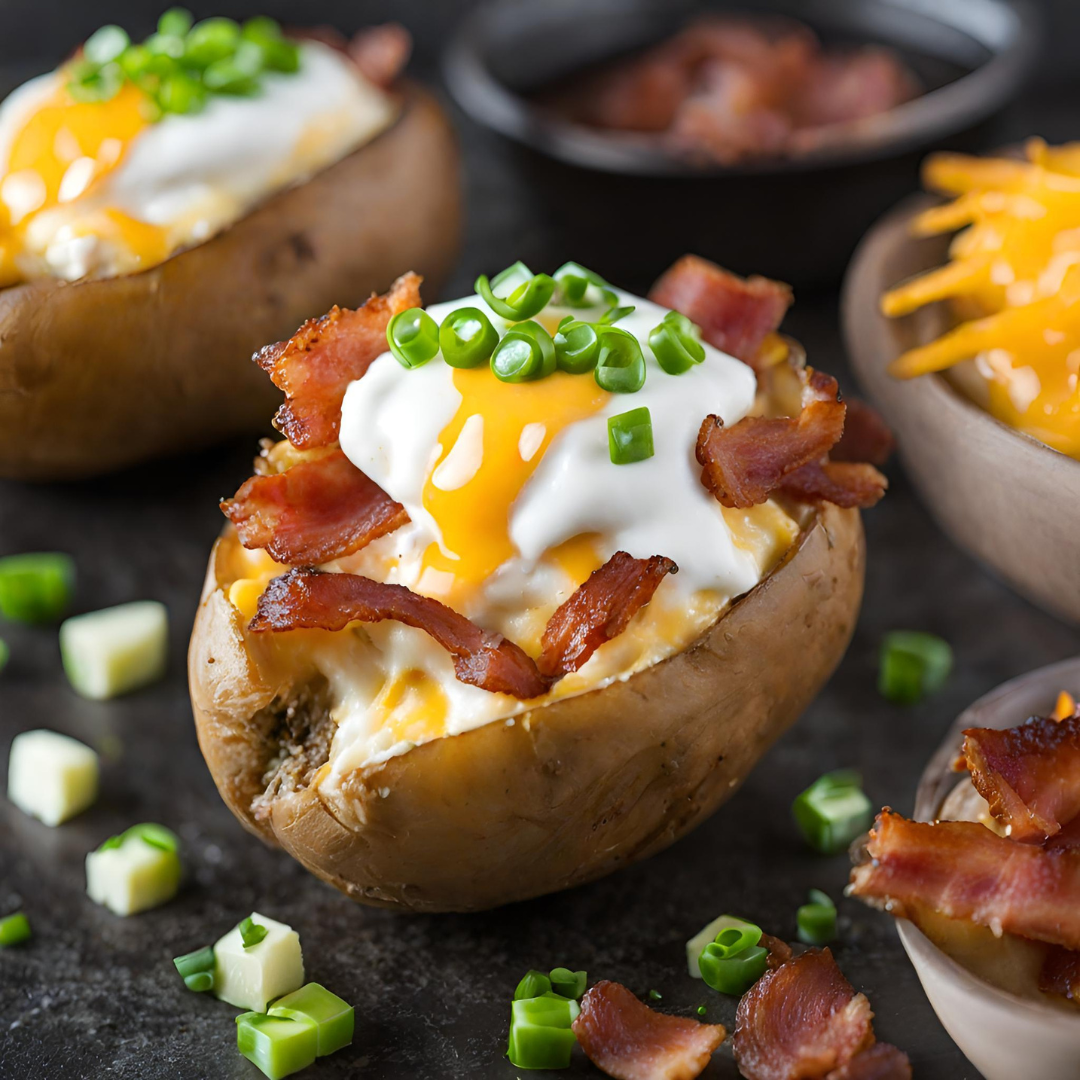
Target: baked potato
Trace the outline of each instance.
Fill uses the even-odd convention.
[[[755,493],[732,472],[725,492],[717,461],[732,442],[803,439],[814,418],[844,421],[835,382],[804,371],[776,364],[757,381],[752,368],[701,343],[703,363],[672,378],[654,334],[647,384],[635,394],[603,392],[603,352],[593,374],[560,370],[528,381],[502,381],[500,347],[464,371],[445,329],[479,319],[520,342],[478,297],[427,309],[441,324],[442,359],[416,360],[413,335],[396,335],[398,319],[420,327],[414,281],[403,281],[359,312],[309,325],[273,356],[317,371],[321,350],[377,316],[387,333],[319,419],[297,393],[289,395],[276,423],[290,438],[265,451],[254,476],[222,507],[231,522],[214,547],[190,645],[189,680],[199,743],[222,797],[245,827],[360,902],[415,911],[480,910],[586,882],[667,847],[730,797],[771,743],[796,719],[836,667],[852,634],[862,594],[865,545],[857,506],[877,501],[885,481],[867,465],[845,467],[876,484],[872,497],[809,491],[832,467],[806,446]],[[600,318],[591,324],[616,347],[647,339],[651,323],[696,338],[696,331],[654,303],[614,291],[591,276],[625,329],[609,339]],[[647,404],[657,444],[623,465],[614,442],[595,443],[626,417],[627,397]],[[536,416],[557,429],[568,401],[577,409],[530,469],[536,446],[525,446]],[[470,422],[483,417],[483,456],[461,469]],[[350,499],[366,503],[361,542],[340,520]],[[570,331],[559,302],[573,287],[557,276],[553,312],[535,316]],[[792,383],[805,389],[798,419],[778,415]],[[701,418],[686,398],[721,410],[701,425],[696,457],[689,452]],[[394,466],[396,439],[409,441],[410,470]],[[781,341],[762,331],[749,350],[775,352]],[[624,594],[611,584],[616,565],[632,575]],[[515,553],[498,548],[500,528],[513,534]],[[742,307],[758,301],[732,277]],[[428,568],[410,579],[411,551]],[[328,548],[327,529],[351,543]],[[427,544],[430,518],[442,539]],[[840,485],[855,474],[828,473]]]
[[[256,347],[289,334],[303,319],[326,310],[334,300],[358,302],[412,266],[422,271],[435,289],[447,271],[458,245],[460,206],[458,153],[449,123],[434,97],[413,84],[398,86],[400,109],[390,127],[305,182],[275,193],[208,240],[186,248],[145,270],[70,282],[45,275],[0,289],[0,422],[5,434],[0,459],[0,476],[22,480],[64,480],[90,476],[263,427],[276,399],[272,388],[249,360]],[[0,219],[0,256],[5,237]]]

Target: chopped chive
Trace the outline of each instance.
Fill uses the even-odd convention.
[[[610,460],[617,465],[624,465],[646,460],[654,455],[653,432],[649,407],[640,407],[608,418],[608,439]]]
[[[0,947],[10,947],[27,941],[31,936],[31,928],[27,916],[22,912],[18,912],[0,919]]]
[[[515,990],[514,1000],[533,998],[552,991],[552,983],[548,975],[536,970],[530,970],[520,981]]]
[[[499,342],[498,332],[484,313],[478,308],[470,306],[457,309],[445,318],[439,328],[438,340],[444,361],[454,368],[470,368],[478,366],[488,361]]]
[[[571,1051],[577,1040],[570,1026],[581,1011],[577,1001],[553,994],[547,994],[535,998],[515,1000],[512,1004],[508,1048],[510,1062],[521,1069],[559,1069],[569,1067]]]
[[[727,954],[722,946],[713,943],[706,946],[700,957],[699,963],[702,976],[706,984],[724,994],[739,996],[749,989],[766,970],[769,950],[759,945],[751,946],[733,954]]]
[[[212,947],[208,946],[173,959],[173,963],[188,989],[197,992],[204,992],[212,989],[214,985],[215,956]]]
[[[598,330],[599,348],[594,377],[601,389],[617,393],[633,393],[639,391],[645,383],[646,372],[644,359],[640,344],[633,335],[616,327],[605,326]]]
[[[649,999],[655,1001],[662,1000],[662,994],[655,989],[651,989],[648,994]]]
[[[58,553],[28,553],[0,558],[0,614],[12,621],[30,623],[43,623],[57,620],[70,604],[74,587],[75,567],[70,555]]]
[[[236,1017],[237,1031],[237,1047],[241,1054],[254,1064],[271,1080],[280,1080],[313,1064],[317,1056],[318,1045],[316,1024],[306,1021],[274,1016],[256,1012],[245,1012]]]
[[[102,66],[116,60],[130,44],[129,36],[123,29],[115,25],[106,25],[94,32],[86,41],[83,47],[83,55],[88,62],[97,65]]]
[[[902,704],[916,704],[942,687],[952,669],[953,655],[950,645],[941,638],[929,633],[910,631],[893,631],[885,635],[881,646],[878,688],[881,694],[888,700]]]
[[[595,327],[588,323],[576,320],[571,316],[567,316],[559,325],[554,341],[557,365],[559,369],[571,374],[583,374],[595,369],[599,348],[599,338]]]
[[[660,367],[669,374],[677,375],[685,372],[705,359],[705,350],[700,341],[700,329],[679,312],[669,312],[659,324],[650,331],[649,344]]]
[[[164,12],[159,19],[157,25],[158,33],[167,36],[184,37],[191,28],[193,21],[191,13],[182,7],[173,7]]]
[[[249,915],[240,922],[239,927],[244,949],[248,949],[260,943],[267,936],[268,930],[265,926],[255,923]]]
[[[386,333],[387,340],[390,350],[397,360],[406,368],[418,368],[430,360],[439,352],[439,329],[433,318],[421,308],[413,307],[398,313],[389,322]]]
[[[268,1011],[270,1016],[284,1017],[293,1020],[310,1022],[316,1025],[317,1039],[316,1056],[323,1057],[351,1044],[354,1035],[355,1017],[354,1008],[341,998],[316,983],[307,983],[299,989],[276,1000]]]
[[[612,325],[631,314],[632,314],[636,307],[632,305],[626,305],[622,306],[614,306],[608,309],[597,321],[597,325]]]
[[[572,971],[564,967],[559,967],[551,970],[550,977],[553,991],[563,997],[578,1000],[583,996],[587,985],[587,971]]]
[[[490,365],[495,376],[505,382],[515,383],[529,381],[545,377],[555,371],[556,359],[554,342],[547,330],[537,322],[527,321],[517,324],[505,334],[491,356]]]
[[[541,311],[553,297],[556,283],[552,277],[546,274],[533,274],[525,264],[518,261],[489,280],[485,274],[478,277],[475,284],[476,290],[494,312],[510,322],[530,319]]]
[[[719,931],[713,942],[722,958],[732,957],[758,944],[762,936],[762,930],[758,926],[744,921],[741,925],[725,928]]]
[[[835,939],[837,914],[835,905],[829,896],[816,888],[809,892],[809,903],[798,907],[796,915],[798,939],[806,944],[818,946],[824,945]]]
[[[873,819],[873,810],[870,801],[861,789],[861,777],[849,769],[823,775],[794,800],[792,810],[796,822],[810,846],[821,854],[832,855],[843,851],[850,843],[869,829]]]

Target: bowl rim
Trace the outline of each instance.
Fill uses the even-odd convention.
[[[462,20],[443,53],[443,73],[452,97],[474,121],[563,163],[614,174],[694,179],[803,173],[846,165],[866,163],[897,155],[971,126],[993,114],[1011,99],[1033,66],[1042,32],[1042,18],[1029,0],[953,0],[934,9],[923,0],[865,0],[895,15],[907,11],[973,37],[992,54],[985,62],[955,80],[862,122],[856,139],[819,147],[798,155],[751,159],[734,165],[693,164],[653,146],[642,147],[641,137],[612,135],[550,116],[504,85],[489,71],[480,46],[486,25],[501,10],[517,0],[486,0]],[[1003,48],[973,34],[970,23],[979,12],[995,11],[997,19],[1009,19],[1012,32]],[[812,22],[815,11],[827,10],[827,0],[806,0],[801,16]],[[568,15],[577,11],[580,0],[545,0],[548,5],[561,4]],[[755,8],[749,15],[768,18],[770,11]]]
[[[924,769],[916,790],[914,816],[916,820],[931,822],[949,790],[959,781],[959,774],[951,772],[950,765],[960,745],[963,729],[974,726],[1007,727],[1020,723],[1015,712],[1037,708],[1034,701],[1053,699],[1066,681],[1080,686],[1080,656],[1064,659],[1013,677],[977,699],[958,715]],[[971,972],[938,947],[909,920],[897,919],[896,924],[901,943],[914,964],[926,963],[941,977],[959,985],[986,1005],[1022,1012],[1044,1024],[1049,1023],[1080,1040],[1080,1010],[1072,1015],[1047,1003],[1022,997],[995,986]]]

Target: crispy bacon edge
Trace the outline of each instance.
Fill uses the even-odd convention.
[[[617,1080],[693,1080],[706,1068],[713,1053],[726,1037],[726,1029],[721,1025],[706,1024],[692,1019],[659,1013],[643,1003],[626,986],[607,980],[595,984],[582,999],[580,1013],[571,1026],[584,1053],[599,1069]]]
[[[1080,814],[1080,718],[1073,716],[1059,720],[1037,717],[1010,729],[971,728],[964,731],[964,745],[957,765],[968,769],[975,788],[989,805],[992,816],[1004,826],[1012,839],[1023,842],[1038,843],[1059,833],[1061,829]]]
[[[699,256],[685,255],[676,261],[653,285],[647,297],[654,302],[680,312],[701,327],[705,341],[754,368],[765,338],[778,328],[794,297],[789,285],[756,275],[744,279]]]
[[[909,917],[922,907],[995,930],[1080,950],[1080,850],[1048,850],[999,836],[981,824],[963,821],[913,822],[886,808],[879,814],[864,851],[865,860],[852,871],[848,892],[899,917]]]
[[[401,585],[381,583],[356,574],[326,573],[306,568],[295,568],[271,580],[258,602],[256,614],[248,628],[253,633],[319,628],[336,632],[352,622],[376,622],[392,619],[424,631],[451,654],[458,680],[492,692],[506,693],[523,700],[543,695],[550,683],[540,675],[533,660],[514,643],[496,633],[483,630],[462,615],[430,597],[424,597]]]
[[[372,296],[360,309],[344,309],[335,305],[326,315],[306,321],[289,340],[264,347],[252,357],[287,398],[276,414],[275,424],[297,449],[309,449],[331,445],[338,440],[341,406],[348,384],[364,375],[371,363],[386,350],[386,328],[393,315],[420,304],[421,276],[410,272],[398,278],[385,296]]]
[[[373,84],[385,90],[391,89],[409,60],[413,45],[411,34],[404,26],[394,21],[359,30],[348,43],[347,53],[360,72]]]
[[[589,577],[549,619],[542,638],[542,652],[538,662],[539,671],[546,677],[556,678],[568,672],[578,670],[591,656],[599,646],[621,634],[637,611],[648,604],[665,575],[678,572],[677,564],[664,556],[653,556],[647,559],[635,559],[623,551],[619,551]]]
[[[222,501],[219,506],[235,527],[241,542],[245,548],[263,548],[278,562],[292,564],[319,564],[351,554],[409,521],[406,510],[356,467],[339,448],[324,456],[297,464],[282,473],[252,476],[238,490],[233,498]]]
[[[895,436],[879,412],[866,402],[857,397],[845,396],[846,411],[844,430],[840,440],[830,451],[831,460],[838,462],[863,462],[878,466],[886,464],[894,451],[896,444]]]
[[[865,462],[810,462],[786,475],[779,486],[779,491],[796,501],[814,503],[828,502],[843,508],[868,508],[876,504],[884,495],[888,487],[888,480],[872,465]]]

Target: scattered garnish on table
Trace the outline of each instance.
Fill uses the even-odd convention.
[[[819,778],[795,799],[792,806],[793,816],[808,844],[821,854],[830,855],[838,854],[869,828],[873,818],[872,804],[861,788],[861,776],[857,771],[844,769],[828,773]]]
[[[213,947],[215,960],[214,975],[214,995],[236,1007],[264,1014],[270,1003],[275,999],[299,989],[304,983],[304,968],[299,936],[291,927],[253,911],[249,916],[219,939]],[[249,922],[265,932],[258,941],[247,944],[243,929]]]
[[[241,1054],[258,1067],[269,1080],[280,1080],[313,1064],[317,1056],[318,1038],[316,1024],[272,1015],[262,1012],[250,1011],[239,1014],[235,1020],[237,1027],[237,1046]]]
[[[948,643],[938,636],[924,632],[898,630],[887,633],[883,639],[880,651],[878,688],[883,697],[896,703],[909,705],[916,704],[941,689],[950,674],[953,664],[953,653]]]
[[[562,996],[579,1001],[585,992],[587,985],[587,972],[582,970],[574,971],[564,967],[559,967],[551,970],[549,977],[551,982],[551,990]]]
[[[212,947],[207,946],[192,952],[174,958],[173,963],[188,989],[194,992],[204,992],[214,989],[215,956]]]
[[[734,1057],[745,1080],[846,1080],[869,1076],[877,1080],[911,1080],[911,1067],[905,1054],[888,1044],[876,1044],[871,1022],[873,1014],[866,996],[855,991],[839,969],[829,949],[814,949],[789,959],[762,977],[739,1003],[733,1041]]]
[[[355,1010],[348,1003],[319,984],[312,982],[274,1001],[269,1010],[269,1015],[315,1024],[317,1037],[316,1055],[320,1057],[328,1055],[351,1044],[354,1036]]]
[[[959,388],[998,419],[1065,454],[1080,458],[1080,409],[1077,405],[1075,356],[1080,345],[1080,269],[1074,264],[1077,247],[1075,224],[1080,207],[1080,149],[1076,143],[1054,148],[1035,138],[1025,148],[1026,158],[978,158],[955,154],[935,154],[925,162],[923,182],[933,190],[956,196],[953,202],[924,211],[912,224],[916,234],[927,235],[961,230],[950,245],[951,263],[898,285],[881,299],[884,314],[898,317],[935,301],[949,301],[957,324],[932,342],[907,350],[892,363],[891,373],[903,379],[944,370]]]
[[[820,890],[812,889],[809,894],[809,902],[799,907],[796,913],[797,931],[798,939],[805,944],[816,946],[826,945],[836,938],[837,911],[834,903],[828,895]]]
[[[5,948],[21,944],[30,939],[32,935],[30,924],[24,912],[17,912],[10,915],[0,918],[0,947]]]
[[[576,1038],[571,1026],[581,1010],[577,1000],[550,992],[531,998],[517,998],[512,1002],[510,1027],[507,1054],[511,1063],[520,1068],[533,1069],[560,1069],[569,1067],[571,1054]]]
[[[733,996],[740,996],[768,969],[769,951],[761,942],[763,934],[761,928],[749,922],[740,921],[735,925],[729,925],[719,930],[714,939],[705,945],[698,960],[698,966],[702,978],[708,986],[722,993]]]
[[[53,731],[42,729],[22,732],[12,740],[9,758],[7,795],[11,802],[24,812],[51,826],[58,825],[90,807],[97,800],[99,783],[99,758],[93,750],[77,740]]]
[[[30,623],[45,623],[57,621],[69,607],[74,590],[75,574],[74,562],[69,555],[58,553],[27,553],[0,558],[0,615],[11,621]]]
[[[572,1030],[587,1057],[606,1074],[618,1080],[694,1080],[706,1067],[713,1053],[726,1037],[726,1029],[721,1025],[705,1024],[693,1019],[662,1014],[648,1007],[623,985],[609,981],[601,981],[592,987],[583,997],[580,1014],[572,1023]]]
[[[107,840],[100,847],[86,856],[87,893],[92,900],[118,915],[127,916],[159,906],[172,899],[178,891],[182,875],[182,866],[179,854],[179,841],[175,834],[159,824],[142,822]]]

